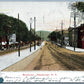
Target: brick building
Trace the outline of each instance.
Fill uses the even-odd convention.
[[[81,24],[81,25],[77,27],[74,29],[75,28],[70,28],[68,29],[69,33],[69,44],[70,46],[74,46],[75,44],[75,47],[82,48],[84,48],[84,24]],[[74,36],[75,35],[75,42],[74,40]],[[75,30],[75,34],[74,34],[74,30]]]

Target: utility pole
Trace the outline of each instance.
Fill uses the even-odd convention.
[[[43,25],[44,23],[44,15],[43,17]]]
[[[18,48],[18,56],[20,56],[20,35],[18,34],[18,39],[19,43]],[[18,32],[19,34],[19,12],[18,14]]]
[[[31,28],[32,22],[32,18],[30,18],[30,53],[31,51]]]
[[[41,37],[41,30],[40,32],[40,39]]]
[[[44,32],[42,36],[43,36],[43,42],[44,40]]]
[[[76,22],[76,12],[74,12],[74,52],[75,50],[75,34]]]
[[[40,32],[40,38],[41,38],[41,30]],[[41,40],[41,39],[40,39],[40,40]]]
[[[57,26],[56,28],[56,44],[57,42]]]
[[[36,17],[34,17],[34,37],[35,35],[34,42],[34,51],[36,48]]]
[[[71,25],[71,14],[70,17],[70,21],[69,28]]]
[[[63,36],[63,20],[61,23],[61,46],[63,46],[63,41],[64,43]]]

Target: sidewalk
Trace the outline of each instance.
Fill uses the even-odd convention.
[[[84,52],[84,49],[79,48],[75,48],[75,52]],[[69,50],[70,50],[74,51],[74,47],[68,46],[64,47]]]
[[[84,49],[80,48],[75,48],[75,52],[84,52]],[[74,47],[68,46],[63,47],[69,50],[74,51]],[[61,46],[61,44],[57,43],[56,44],[56,45]]]
[[[21,60],[30,55],[39,49],[44,45],[44,41],[41,45],[42,46],[36,46],[36,50],[35,51],[33,46],[31,49],[31,53],[29,48],[22,50],[21,49],[20,56],[19,58],[18,53],[19,52],[14,52],[0,56],[0,70],[2,70],[16,63]]]

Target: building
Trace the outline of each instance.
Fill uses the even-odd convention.
[[[10,46],[16,43],[16,34],[13,34],[9,36],[9,38],[6,36],[0,37],[0,49],[8,48],[8,46]],[[8,45],[7,43],[8,40]]]
[[[68,30],[63,30],[63,43],[65,45],[69,45],[69,41]],[[59,31],[60,35],[62,35],[62,31],[61,30]],[[60,37],[62,38],[62,36]],[[62,40],[62,39],[61,39],[61,40]]]
[[[9,42],[15,43],[16,41],[16,34],[12,34],[11,36],[10,34]]]
[[[68,29],[69,33],[69,44],[70,46],[74,47],[75,44],[75,47],[82,48],[84,48],[84,24],[81,24],[81,25],[75,28],[70,28]],[[75,33],[74,31],[75,29]],[[75,36],[74,37],[74,35],[75,35]]]
[[[83,48],[84,50],[84,24],[82,24],[82,25],[78,27],[78,40],[77,44],[78,48]]]
[[[63,31],[64,43],[65,45],[69,45],[69,41],[68,30],[63,30]]]

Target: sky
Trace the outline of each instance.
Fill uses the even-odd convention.
[[[84,1],[82,0],[0,0],[1,1],[52,1],[50,2],[55,1],[72,1],[70,2],[75,1]]]
[[[69,3],[72,3],[68,1],[53,1],[55,2],[51,1],[53,2],[48,1],[44,2],[45,1],[39,1],[41,2],[37,1],[34,2],[32,1],[27,2],[23,1],[19,1],[19,0],[16,2],[10,1],[6,2],[8,1],[0,1],[0,13],[4,13],[5,14],[16,18],[18,17],[18,13],[19,13],[20,19],[21,20],[25,22],[29,30],[30,28],[30,18],[34,19],[35,16],[36,18],[36,29],[37,31],[40,30],[52,31],[56,29],[56,28],[59,29],[61,28],[61,22],[63,22],[63,28],[68,28],[70,24],[70,13],[71,11],[68,7]],[[34,22],[32,19],[32,28],[34,28]]]

